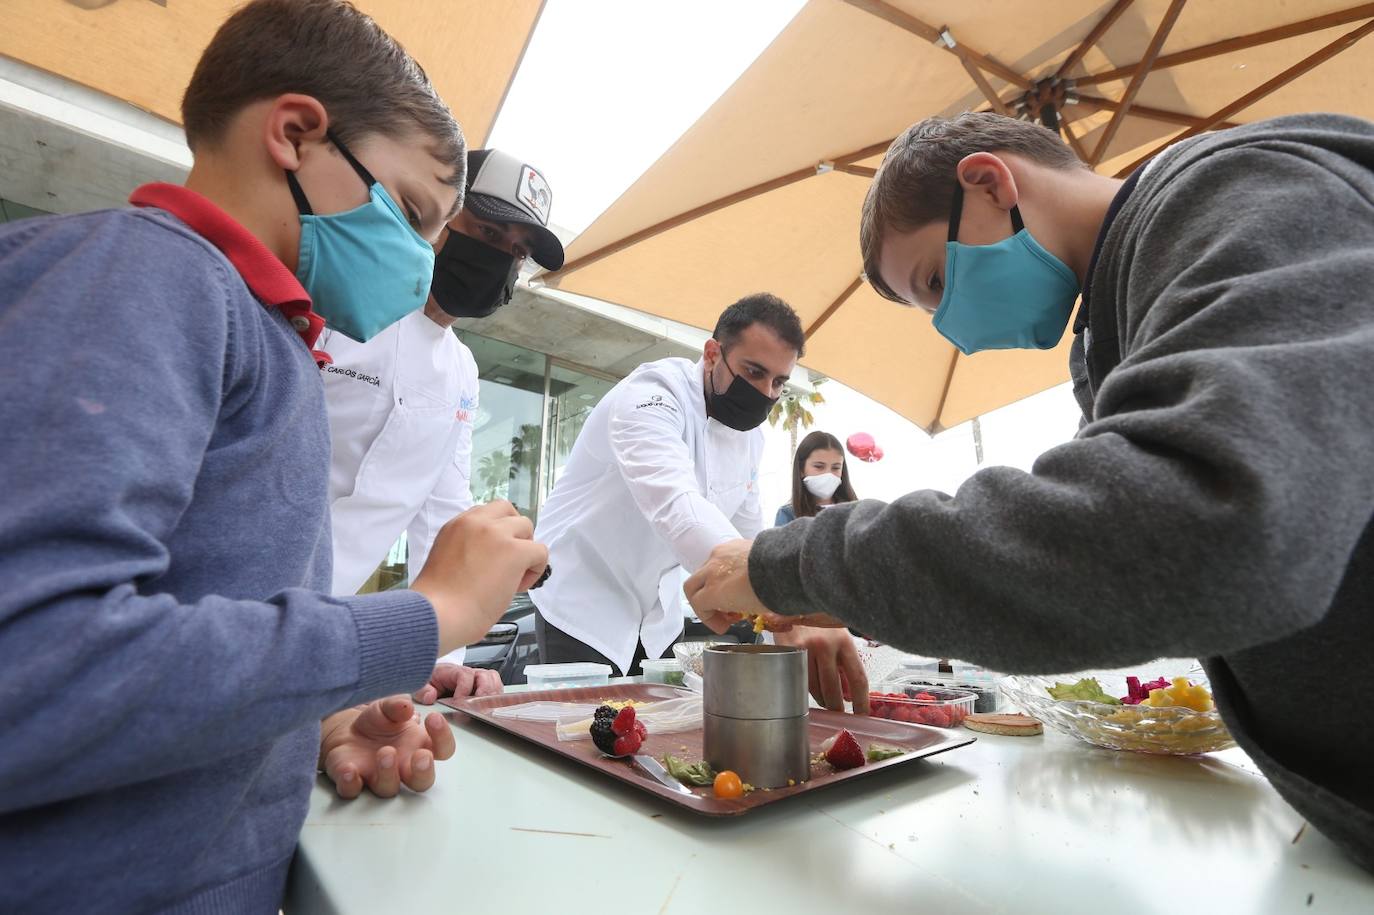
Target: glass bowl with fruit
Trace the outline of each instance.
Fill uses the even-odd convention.
[[[1182,673],[1160,675],[1166,665],[1147,665],[1137,670],[1093,671],[1055,677],[1033,676],[1011,676],[1001,686],[1006,697],[1024,712],[1069,735],[1093,745],[1110,749],[1168,755],[1194,755],[1227,749],[1235,745],[1212,700],[1206,676],[1196,665]]]

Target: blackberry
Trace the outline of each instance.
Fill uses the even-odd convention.
[[[595,715],[590,729],[590,733],[594,743],[599,750],[608,755],[614,755],[614,750],[617,737],[612,728],[615,711],[610,709],[612,715],[604,716],[600,712],[608,707],[603,706]]]
[[[601,705],[594,711],[594,719],[600,719],[604,718],[612,720],[617,716],[618,710],[608,705]]]

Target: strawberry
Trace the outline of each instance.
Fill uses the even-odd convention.
[[[641,742],[647,738],[647,728],[641,721],[637,720],[634,723],[634,732]]]
[[[636,753],[640,748],[642,741],[638,734],[631,732],[617,738],[614,744],[612,755],[619,757],[626,756]]]
[[[618,713],[611,726],[612,732],[618,736],[622,736],[627,735],[634,731],[635,719],[635,711],[633,706],[626,706]]]
[[[841,729],[836,736],[834,743],[825,754],[826,760],[837,770],[845,770],[861,766],[866,763],[866,758],[863,750],[852,733],[845,729]]]

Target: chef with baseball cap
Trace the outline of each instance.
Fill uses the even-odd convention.
[[[563,246],[548,226],[552,195],[547,181],[536,168],[498,149],[470,151],[464,205],[437,240],[433,279],[427,303],[363,344],[326,329],[319,346],[333,361],[321,366],[332,439],[330,491],[333,538],[333,592],[352,595],[368,580],[403,532],[407,534],[409,569],[421,569],[440,527],[473,505],[470,482],[473,422],[478,410],[479,376],[473,355],[451,330],[457,319],[486,317],[510,301],[520,270],[527,258],[552,271],[564,264]],[[468,692],[500,691],[500,683],[490,671],[462,676]],[[442,660],[458,663],[461,650]]]

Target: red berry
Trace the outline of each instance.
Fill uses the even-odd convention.
[[[634,731],[635,717],[635,711],[633,706],[627,706],[621,709],[612,723],[612,732],[618,736],[626,735]]]
[[[641,721],[637,720],[634,723],[634,734],[642,741],[647,738],[647,728]]]
[[[846,729],[841,729],[837,735],[834,743],[826,753],[825,758],[836,770],[844,770],[864,765],[866,761],[864,753],[853,734]]]
[[[637,734],[632,733],[618,737],[615,742],[613,755],[618,756],[626,756],[636,753],[640,748],[642,742]]]

